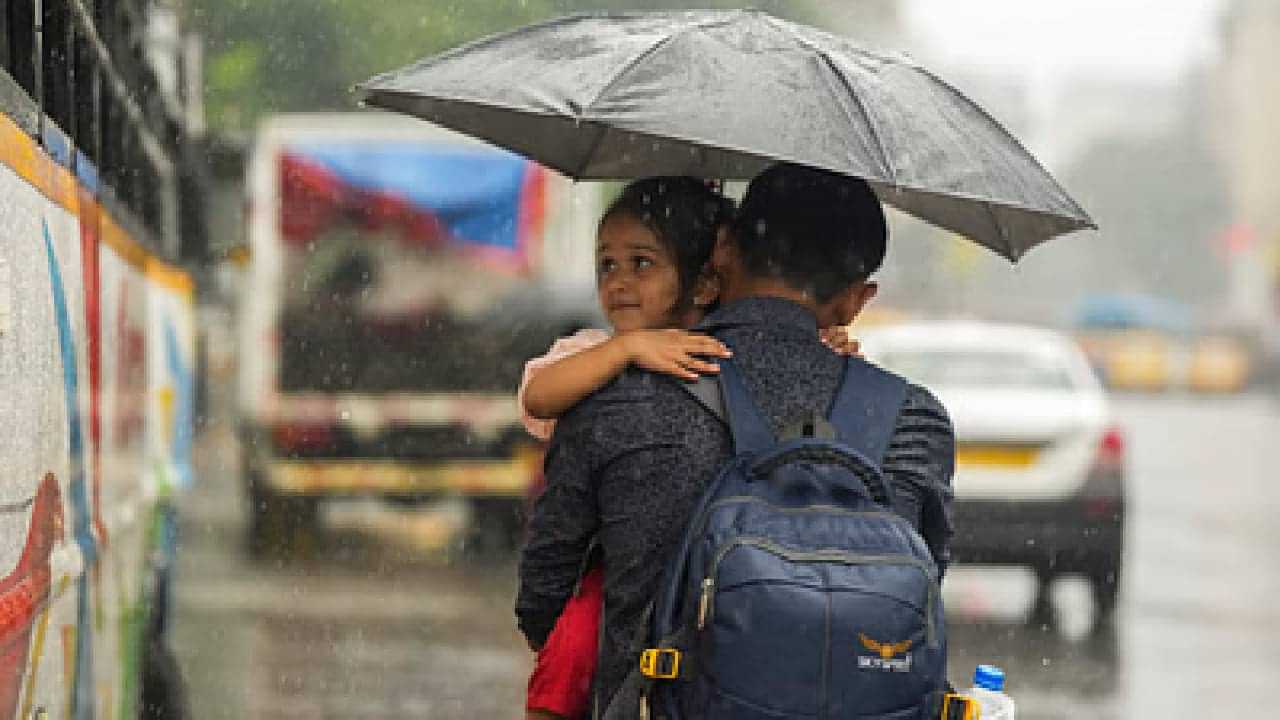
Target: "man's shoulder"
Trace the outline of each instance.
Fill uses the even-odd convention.
[[[911,437],[922,433],[929,436],[937,436],[940,440],[945,437],[954,437],[954,432],[948,411],[939,398],[927,387],[916,383],[904,376],[864,359],[862,362],[874,373],[893,383],[899,383],[902,391],[902,399],[894,418],[894,440],[899,440],[905,435]]]
[[[928,388],[914,382],[902,375],[867,360],[868,365],[878,372],[901,383],[905,387],[904,394],[903,411],[912,410],[927,410],[937,412],[945,416],[947,414],[945,407],[935,394]]]
[[[949,414],[944,404],[928,387],[911,382],[908,379],[906,396],[904,401],[903,412],[926,412],[937,415],[949,423]]]
[[[952,454],[955,440],[955,432],[949,412],[940,399],[928,387],[907,381],[905,396],[894,426],[893,443],[904,445],[916,445],[933,448],[935,452],[947,455]]]

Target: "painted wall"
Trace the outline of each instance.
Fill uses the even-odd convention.
[[[0,720],[31,717],[43,708],[48,717],[109,718],[134,716],[138,639],[146,613],[158,502],[173,487],[189,481],[194,321],[191,284],[187,276],[149,255],[96,204],[90,188],[50,158],[7,117],[0,117]]]

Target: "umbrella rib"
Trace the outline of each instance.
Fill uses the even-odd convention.
[[[594,98],[585,105],[579,115],[586,113],[610,90],[628,73],[641,62],[649,57],[680,35],[688,31],[692,27],[686,27],[661,39],[631,60],[617,72],[611,80],[598,92]]]
[[[587,169],[590,165],[596,153],[608,132],[608,126],[602,123],[590,123],[600,129],[583,158],[577,169],[576,175],[581,176],[585,176]]]
[[[847,91],[857,105],[859,110],[864,118],[879,151],[882,162],[892,184],[897,186],[897,172],[888,153],[879,129],[870,111],[828,52],[809,39],[795,32],[768,14],[761,14],[778,29],[788,31],[796,41],[807,48],[820,58],[823,65]],[[837,104],[853,124],[854,119],[846,106],[837,99]]]
[[[613,78],[597,93],[595,97],[583,106],[577,116],[589,115],[592,107],[628,73],[639,64],[671,42],[696,27],[702,27],[702,25],[689,25],[661,39],[633,58],[615,74]],[[591,146],[583,158],[578,174],[583,175],[607,134],[608,126],[603,123],[598,123],[601,129]]]
[[[640,63],[670,43],[694,30],[700,30],[710,26],[723,24],[722,20],[712,17],[684,26],[663,38],[635,57],[619,70],[615,75],[596,95],[591,101],[584,106],[584,111],[588,110],[619,82],[619,80]]]
[[[1005,227],[1000,221],[995,211],[991,202],[983,202],[981,203],[992,223],[996,234],[999,238],[1003,248],[1002,254],[1012,262],[1016,263],[1020,254],[1012,245]]]
[[[817,50],[819,55],[828,69],[846,89],[863,116],[874,140],[890,182],[897,186],[897,170],[887,149],[877,123],[869,108],[863,101],[845,75],[840,70],[828,53],[823,50]],[[848,115],[848,109],[841,103],[840,108]]]

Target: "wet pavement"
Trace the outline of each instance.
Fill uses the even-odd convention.
[[[1280,542],[1280,490],[1267,451],[1280,440],[1280,414],[1265,396],[1207,397],[1118,397],[1114,409],[1129,438],[1131,485],[1125,567],[1116,628],[1100,637],[1088,633],[1092,612],[1086,584],[1068,577],[1052,588],[1059,621],[1056,627],[1030,627],[1025,622],[1032,596],[1031,575],[1015,570],[957,568],[947,580],[952,679],[961,685],[977,662],[1004,665],[1020,719],[1170,717],[1190,712],[1200,718],[1269,717],[1275,679],[1280,677],[1280,565],[1272,557]],[[202,485],[183,498],[184,536],[176,590],[175,647],[186,671],[196,718],[517,718],[530,656],[514,626],[511,604],[515,586],[514,558],[507,556],[477,558],[459,550],[450,537],[467,519],[456,502],[416,511],[369,505],[337,506],[327,516],[326,529],[304,555],[286,562],[250,563],[241,551],[242,515],[229,432],[216,426],[201,440]]]
[[[443,541],[460,522],[455,506],[415,512],[367,507],[339,508],[328,514],[325,532],[298,556],[251,562],[243,551],[240,504],[222,497],[188,497],[179,580],[175,589],[176,618],[173,641],[185,669],[195,718],[435,718],[516,717],[531,657],[511,619],[516,570],[513,557],[475,559]]]

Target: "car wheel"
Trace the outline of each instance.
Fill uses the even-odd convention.
[[[1113,558],[1101,563],[1090,572],[1089,576],[1095,607],[1094,631],[1099,632],[1104,630],[1113,623],[1114,615],[1118,602],[1120,579],[1120,564],[1118,559]]]
[[[524,530],[524,511],[522,499],[496,498],[476,498],[471,501],[471,520],[464,542],[464,550],[470,554],[483,555],[508,554],[518,549],[522,543]]]
[[[1055,626],[1056,618],[1051,595],[1051,588],[1056,576],[1049,568],[1035,568],[1036,582],[1035,594],[1027,622],[1029,626],[1040,628],[1049,628]]]

